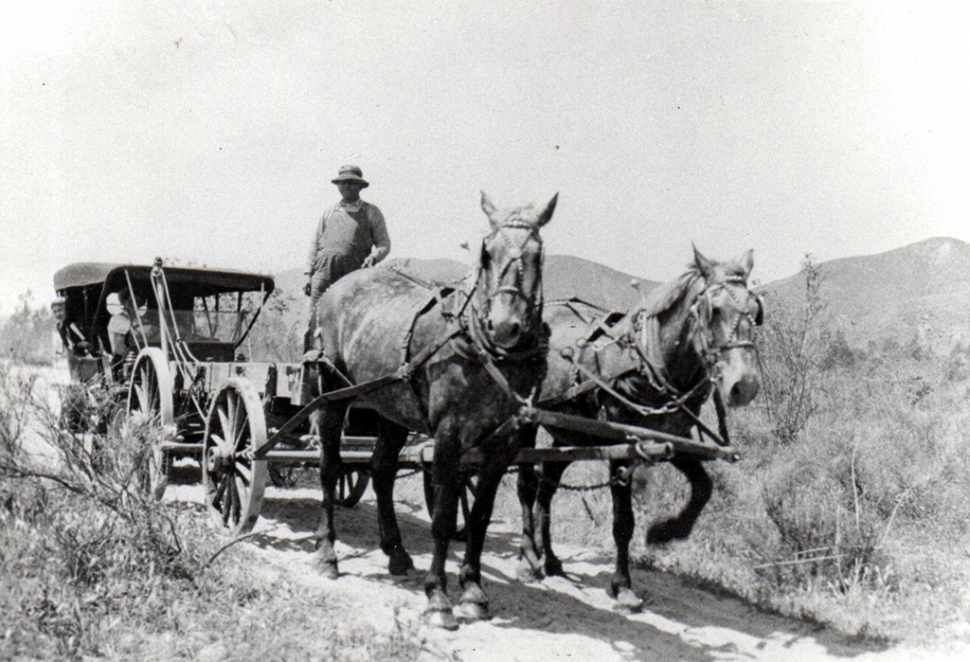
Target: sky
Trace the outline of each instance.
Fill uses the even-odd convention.
[[[303,266],[316,220],[339,196],[330,181],[344,163],[358,164],[371,185],[362,196],[382,208],[392,239],[391,257],[470,259],[459,244],[478,238],[488,225],[479,203],[483,190],[501,207],[543,202],[560,193],[555,217],[542,231],[548,253],[577,255],[653,281],[677,277],[692,256],[691,243],[711,257],[728,259],[754,248],[756,280],[764,283],[794,274],[806,252],[821,260],[885,251],[939,235],[970,241],[970,97],[968,13],[961,2],[649,2],[377,0],[310,2],[144,0],[16,3],[0,0],[0,314],[9,314],[28,289],[39,306],[53,299],[52,273],[75,261],[150,263],[157,256],[194,264],[275,273]]]

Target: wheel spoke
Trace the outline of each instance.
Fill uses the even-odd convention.
[[[229,420],[228,414],[225,408],[221,405],[216,407],[220,422],[220,429],[223,434],[223,443],[229,443],[231,438],[232,431]]]
[[[211,432],[210,437],[214,442],[216,446],[221,448],[227,445],[226,441],[219,435]]]
[[[249,490],[247,485],[243,481],[241,477],[237,475],[235,478],[235,486],[237,497],[237,502],[241,509],[243,497],[248,497]],[[237,512],[236,519],[238,520],[240,516],[238,509]]]
[[[144,393],[144,389],[141,383],[137,383],[133,385],[137,401],[137,403],[133,403],[133,411],[144,411],[145,409],[146,397]]]
[[[217,475],[212,477],[217,481],[216,488],[212,500],[212,506],[221,511],[224,497],[225,497],[226,489],[228,483],[224,475]]]
[[[138,397],[140,410],[147,415],[151,412],[153,395],[151,387],[153,380],[147,363],[142,365],[138,377]]]
[[[227,395],[227,404],[229,413],[230,427],[226,430],[228,439],[231,439],[232,447],[238,449],[238,426],[239,406],[238,397],[235,392],[231,391]]]
[[[239,477],[246,485],[250,485],[252,482],[252,472],[251,467],[237,460],[235,464],[235,470]]]
[[[227,496],[223,510],[223,521],[227,526],[231,520],[237,496],[235,492],[235,488],[232,474],[227,472],[225,475],[225,479]]]
[[[239,422],[239,427],[237,431],[236,440],[234,447],[238,451],[242,451],[249,444],[247,444],[249,437],[249,425],[248,412],[244,411],[240,421]]]
[[[240,518],[241,504],[241,494],[239,488],[238,482],[234,473],[230,474],[231,478],[230,490],[232,491],[233,497],[231,513],[231,522],[234,524],[238,523]]]

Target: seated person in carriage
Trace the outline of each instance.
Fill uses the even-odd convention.
[[[145,298],[136,294],[136,299],[132,301],[131,294],[126,288],[115,294],[116,302],[112,302],[109,295],[108,307],[112,314],[107,327],[113,371],[117,377],[121,371],[126,356],[130,353],[137,353],[142,346],[158,339],[158,326],[147,321]]]
[[[51,305],[52,312],[56,321],[56,328],[62,343],[63,349],[71,355],[83,356],[88,354],[90,347],[90,343],[74,321],[68,320],[67,315],[66,301],[62,297],[53,301]]]

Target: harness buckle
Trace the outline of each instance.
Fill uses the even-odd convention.
[[[611,482],[616,485],[624,487],[628,487],[631,482],[632,476],[636,468],[635,464],[619,467],[616,472],[616,475],[612,478]]]

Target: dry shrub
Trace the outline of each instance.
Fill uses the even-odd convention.
[[[749,538],[748,542],[765,560],[754,567],[759,575],[781,589],[810,589],[819,587],[845,591],[857,583],[886,575],[885,558],[879,554],[879,545],[886,526],[862,493],[856,470],[856,457],[852,450],[821,452],[816,447],[810,452],[798,448],[789,462],[776,464],[761,486],[765,515],[774,527],[774,539]]]
[[[0,659],[75,659],[144,660],[197,659],[253,661],[308,659],[399,661],[449,657],[441,651],[428,651],[415,626],[389,619],[384,629],[347,620],[347,605],[334,603],[328,596],[267,572],[245,543],[222,550],[225,540],[213,535],[207,514],[198,505],[149,499],[140,485],[149,440],[145,430],[108,425],[106,434],[81,439],[58,428],[58,416],[35,393],[34,380],[0,363]]]
[[[0,370],[0,446],[0,619],[5,636],[0,643],[4,655],[35,651],[43,657],[70,657],[98,650],[99,642],[89,634],[100,619],[117,617],[120,612],[151,621],[155,610],[163,609],[163,596],[191,584],[205,551],[201,547],[183,544],[181,531],[186,512],[155,501],[137,489],[138,468],[144,457],[145,439],[133,434],[95,436],[95,443],[87,445],[57,425],[58,416],[35,391],[35,379],[18,375],[8,366]]]
[[[763,352],[770,383],[752,406],[731,413],[732,437],[744,456],[738,465],[707,464],[715,485],[713,497],[689,540],[656,548],[645,547],[641,535],[650,522],[677,513],[687,498],[684,479],[671,469],[651,469],[647,491],[638,499],[639,555],[644,564],[674,571],[723,588],[765,606],[828,623],[853,634],[890,638],[931,639],[941,626],[970,620],[970,598],[965,590],[970,573],[965,551],[970,533],[970,453],[970,385],[962,369],[965,351],[960,345],[947,355],[937,355],[916,340],[905,346],[885,344],[863,351],[836,344],[836,353],[804,355]],[[816,325],[817,336],[804,335],[805,324],[791,327],[788,348],[810,346],[813,338],[838,340],[837,334]],[[810,383],[811,398],[789,401]],[[794,376],[794,390],[784,387],[779,375]],[[769,364],[782,356],[783,370]],[[825,364],[815,359],[827,356],[839,358]],[[811,373],[799,378],[797,369]]]
[[[762,362],[762,385],[761,402],[775,435],[785,443],[793,443],[819,409],[819,396],[822,389],[825,365],[837,359],[838,353],[834,351],[833,336],[822,327],[821,316],[827,305],[822,295],[823,279],[820,269],[811,255],[805,255],[799,277],[804,279],[804,300],[789,308],[777,306],[767,318],[758,338],[759,351]]]

